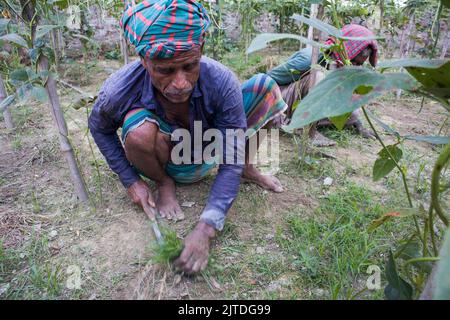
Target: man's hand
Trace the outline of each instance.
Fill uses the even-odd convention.
[[[138,180],[138,181],[132,184],[127,190],[129,196],[133,202],[141,207],[150,219],[150,220],[154,221],[156,217],[155,216],[156,211],[155,207],[155,203],[150,189],[148,185],[142,180]]]
[[[186,238],[184,242],[184,248],[179,258],[174,262],[175,266],[189,275],[196,273],[205,269],[208,263],[209,250],[210,246],[210,242],[215,236],[215,229],[204,222],[199,222],[195,228]]]

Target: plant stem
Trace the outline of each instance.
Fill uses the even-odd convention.
[[[403,183],[410,207],[413,208],[413,204],[407,183],[406,176],[403,170],[390,152],[389,150],[384,143],[376,130],[373,124],[368,116],[366,111],[364,107],[362,107],[363,112],[365,116],[365,117],[374,133],[376,138],[380,143],[385,151],[387,152],[389,156],[393,161],[400,172],[402,176]]]
[[[413,204],[407,183],[407,181],[405,173],[398,163],[387,148],[386,146],[379,135],[370,119],[364,107],[362,107],[362,109],[366,119],[374,133],[376,138],[380,143],[385,151],[387,152],[389,156],[394,162],[396,167],[397,167],[401,174],[403,182],[404,187],[410,207],[413,208]],[[420,227],[417,220],[415,216],[413,216],[413,218],[417,233],[418,236],[421,240],[424,245],[426,245],[426,241],[422,238],[422,233],[420,229]]]
[[[431,241],[433,248],[434,255],[436,256],[439,254],[436,243],[435,239],[434,228],[433,208],[432,204],[431,203],[429,210],[429,229],[431,240]]]
[[[439,191],[440,184],[439,181],[441,172],[445,166],[447,166],[450,160],[450,141],[444,148],[443,152],[441,153],[436,162],[432,173],[431,188],[431,205],[434,209],[439,217],[446,227],[450,226],[449,225],[448,219],[444,213],[440,205],[439,198],[440,189]]]
[[[417,258],[411,259],[405,262],[405,266],[412,263],[419,262],[435,262],[440,260],[440,258],[438,257],[420,257],[422,258]]]

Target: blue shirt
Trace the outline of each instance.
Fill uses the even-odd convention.
[[[137,173],[127,159],[117,132],[122,125],[126,115],[131,109],[142,108],[150,110],[166,121],[164,110],[157,102],[149,74],[142,65],[140,61],[136,61],[123,67],[108,78],[102,86],[89,118],[89,127],[95,141],[110,167],[119,177],[123,185],[127,188],[140,179]],[[226,150],[225,144],[226,134],[225,129],[241,129],[246,130],[247,124],[240,82],[232,72],[220,63],[206,57],[202,57],[200,63],[200,75],[190,99],[189,116],[191,137],[193,137],[193,121],[202,121],[202,132],[212,128],[220,129],[224,138],[224,154]],[[201,216],[202,220],[219,230],[223,228],[225,217],[239,191],[240,179],[244,165],[240,164],[220,164],[218,173],[212,187],[209,198]],[[235,151],[243,146],[233,145]]]
[[[278,85],[282,86],[287,85],[300,79],[304,73],[311,69],[312,48],[305,48],[295,53],[284,63],[278,66],[267,72],[268,75],[277,82]],[[323,60],[323,54],[319,52],[319,61]]]

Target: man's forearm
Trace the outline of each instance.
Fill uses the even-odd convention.
[[[124,150],[117,134],[105,134],[95,130],[91,128],[91,132],[98,147],[101,152],[105,158],[111,170],[119,176],[119,178],[126,189],[132,185],[132,184],[140,179],[139,176],[134,169],[127,159]]]
[[[237,165],[222,165],[211,189],[210,195],[207,203],[200,218],[202,221],[211,226],[216,230],[221,231],[223,228],[225,221],[226,215],[237,195],[239,190],[241,177],[243,169],[243,166]]]

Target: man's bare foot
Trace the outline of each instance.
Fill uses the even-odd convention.
[[[358,134],[359,134],[363,137],[369,139],[375,139],[375,135],[374,135],[373,131],[372,131],[368,129],[363,127],[362,125],[356,124],[355,127],[356,130]]]
[[[336,142],[326,137],[319,132],[317,131],[315,131],[311,137],[310,137],[312,145],[318,147],[323,147],[332,146],[336,145]]]
[[[246,180],[255,183],[264,188],[271,191],[279,193],[284,191],[280,181],[275,177],[271,175],[264,175],[257,169],[252,165],[246,165],[242,177]]]
[[[170,220],[174,219],[175,220],[180,220],[184,219],[184,214],[176,198],[175,188],[175,184],[172,179],[168,179],[162,183],[158,183],[158,198],[156,203],[159,213],[162,217]]]

